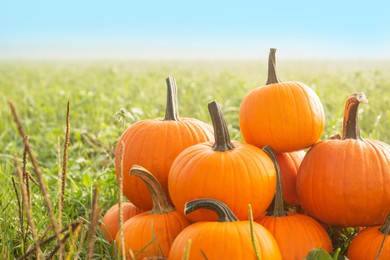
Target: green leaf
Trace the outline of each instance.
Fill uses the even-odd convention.
[[[333,259],[330,254],[323,249],[312,249],[309,253],[305,259],[308,260],[333,260]]]
[[[92,184],[92,180],[89,174],[88,173],[84,173],[86,174],[83,174],[82,180],[82,184],[87,187],[90,187]]]

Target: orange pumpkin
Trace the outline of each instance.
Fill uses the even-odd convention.
[[[389,214],[385,223],[383,226],[377,226],[368,228],[360,232],[351,242],[349,246],[347,255],[348,259],[353,260],[375,259],[380,260],[386,260],[390,259],[390,214]]]
[[[131,169],[131,174],[142,179],[148,188],[153,202],[153,206],[152,210],[135,216],[131,218],[124,223],[123,229],[126,257],[130,258],[131,254],[130,249],[137,260],[147,257],[167,257],[171,246],[176,236],[190,223],[182,214],[178,214],[170,204],[166,195],[162,187],[154,176],[144,168],[140,166],[134,165]],[[121,252],[120,237],[119,232],[115,238],[119,252]]]
[[[213,198],[224,202],[234,213],[241,220],[248,219],[248,215],[247,204],[253,205],[253,215],[257,217],[264,213],[271,202],[275,191],[276,181],[275,171],[271,160],[262,150],[252,145],[238,142],[230,140],[229,134],[221,109],[217,103],[214,101],[208,105],[214,128],[215,138],[216,142],[207,142],[195,145],[186,149],[180,153],[173,163],[169,175],[169,190],[173,202],[179,212],[183,212],[185,204],[188,201],[200,198]],[[216,220],[216,216],[212,212],[201,209],[186,216],[192,221],[206,221]]]
[[[282,182],[284,199],[287,204],[291,206],[298,206],[299,202],[298,196],[296,190],[296,181],[298,170],[303,159],[306,153],[302,150],[302,151],[293,152],[289,153],[277,153],[276,156],[280,170],[281,178]]]
[[[282,259],[277,243],[270,233],[262,226],[256,223],[252,223],[253,232],[251,232],[251,225],[249,221],[239,221],[228,207],[223,203],[219,201],[211,199],[199,199],[186,203],[184,212],[187,214],[199,208],[203,208],[203,210],[211,210],[218,215],[218,222],[199,222],[191,225],[184,229],[176,238],[172,246],[168,259],[173,260],[192,259],[190,260],[213,259]],[[189,251],[188,256],[184,252]]]
[[[180,118],[178,113],[177,100],[177,88],[174,78],[167,78],[167,101],[166,114],[164,119],[154,119],[142,120],[130,126],[120,137],[119,144],[123,141],[124,145],[123,164],[123,186],[124,194],[134,205],[145,210],[150,210],[152,206],[151,198],[145,185],[139,178],[127,174],[133,164],[141,165],[153,173],[168,195],[168,185],[167,185],[169,170],[173,161],[180,152],[189,146],[206,141],[213,140],[213,134],[211,126],[198,120],[190,118]],[[118,145],[116,151],[116,167],[117,179],[119,174],[120,154],[120,145]]]
[[[355,93],[348,98],[345,108],[344,115],[343,137],[339,139],[335,138],[317,143],[308,151],[298,172],[297,181],[297,190],[301,205],[306,213],[327,224],[350,227],[355,226],[370,226],[383,224],[390,211],[390,146],[380,141],[365,139],[361,138],[358,123],[358,104],[367,102],[366,96],[362,93]]]
[[[282,182],[280,171],[276,157],[271,148],[267,146],[264,149],[274,161],[278,181],[275,196],[273,213],[256,219],[255,221],[262,225],[271,232],[278,244],[282,255],[282,258],[286,260],[291,259],[304,259],[312,248],[322,248],[329,252],[333,251],[330,238],[326,231],[322,226],[322,225],[312,218],[306,215],[290,212],[287,214],[284,208]]]
[[[112,243],[114,240],[119,229],[119,208],[118,204],[115,204],[108,210],[102,219],[101,224],[101,228],[104,233],[106,238],[108,242]],[[122,202],[123,220],[124,221],[125,221],[136,215],[140,214],[141,213],[145,211],[143,210],[138,208],[134,205],[132,203],[126,202]]]
[[[243,99],[240,108],[239,119],[240,117],[240,128],[242,135],[246,142],[261,148],[267,145],[271,146],[277,153],[297,151],[301,150],[310,146],[317,142],[320,138],[324,129],[325,122],[324,111],[321,103],[317,95],[311,88],[300,82],[295,81],[281,82],[276,75],[275,68],[275,55],[276,49],[270,49],[269,62],[268,80],[265,86],[258,87],[249,92]]]

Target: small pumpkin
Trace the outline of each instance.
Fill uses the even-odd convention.
[[[300,151],[293,152],[287,153],[276,153],[276,156],[280,170],[281,179],[282,181],[283,193],[284,199],[287,204],[291,206],[299,206],[299,199],[296,190],[296,180],[298,171],[301,163],[306,153],[302,150]]]
[[[242,101],[239,114],[240,128],[242,135],[246,142],[261,148],[267,145],[271,146],[277,153],[297,151],[308,147],[317,142],[320,138],[324,129],[325,121],[324,111],[320,100],[315,92],[309,87],[303,83],[296,81],[281,82],[276,75],[275,64],[275,55],[276,49],[272,48],[269,55],[268,79],[266,85],[254,89],[245,96]]]
[[[153,206],[152,210],[135,216],[131,218],[124,223],[123,229],[126,257],[130,259],[130,249],[137,260],[147,257],[167,257],[171,246],[176,236],[186,227],[191,223],[181,214],[178,214],[175,209],[171,206],[165,193],[162,187],[156,178],[147,170],[140,166],[134,165],[131,169],[131,175],[136,176],[142,179],[149,190],[153,202]],[[121,252],[120,237],[119,232],[115,238],[119,252]]]
[[[185,256],[190,260],[204,259],[282,259],[277,243],[270,233],[262,226],[254,222],[252,224],[253,232],[251,232],[251,223],[248,221],[239,221],[232,211],[223,203],[217,200],[204,198],[206,199],[199,199],[188,202],[185,206],[184,213],[188,214],[198,209],[208,210],[212,210],[213,214],[217,214],[218,218],[218,222],[198,222],[191,225],[184,229],[176,238],[172,246],[168,259],[175,260],[179,260],[184,259],[186,248],[189,253]]]
[[[119,205],[115,204],[107,211],[102,219],[101,224],[101,229],[103,232],[108,242],[112,243],[115,239],[117,233],[119,229]],[[121,205],[122,205],[123,217],[123,221],[125,221],[136,215],[140,214],[141,213],[145,211],[143,210],[138,208],[133,204],[129,202],[122,202]]]
[[[276,183],[276,177],[274,168],[271,160],[262,150],[252,145],[230,140],[228,129],[225,122],[221,108],[215,101],[209,103],[208,107],[213,123],[216,142],[206,142],[189,147],[179,154],[173,163],[168,178],[169,191],[173,202],[179,212],[183,212],[185,204],[188,201],[200,198],[211,198],[219,200],[225,203],[234,213],[241,220],[248,219],[247,204],[253,205],[253,215],[256,217],[264,213],[271,202],[275,191]],[[210,211],[201,209],[186,216],[192,221],[205,221],[216,220],[216,216]]]
[[[170,77],[166,79],[167,85],[167,102],[165,118],[149,119],[139,121],[127,128],[120,138],[118,144],[123,141],[124,145],[123,162],[123,172],[128,172],[133,164],[141,165],[153,173],[162,186],[168,196],[168,178],[169,170],[173,161],[180,152],[189,146],[206,141],[213,140],[213,134],[212,127],[204,122],[191,118],[180,118],[178,111],[177,96],[177,86],[174,78]],[[123,175],[123,185],[124,195],[136,206],[145,210],[150,210],[152,207],[152,200],[145,185],[139,178],[129,175]],[[116,173],[118,178],[120,167],[120,145],[118,145],[116,151]]]
[[[347,254],[348,259],[353,260],[375,259],[380,260],[386,260],[390,259],[390,214],[389,214],[385,223],[381,226],[377,226],[368,228],[361,231],[358,235],[354,237],[349,246]]]
[[[383,224],[390,211],[390,145],[380,141],[361,138],[358,123],[358,108],[361,103],[368,103],[364,93],[354,93],[347,99],[344,112],[343,135],[341,139],[334,137],[330,140],[322,141],[312,146],[303,160],[297,175],[297,190],[301,206],[305,212],[326,224],[349,227],[354,226],[371,226]]]
[[[284,208],[283,194],[281,173],[279,167],[276,156],[271,148],[267,146],[264,149],[273,160],[277,174],[277,184],[274,202],[274,208],[272,214],[267,215],[255,220],[258,223],[262,225],[271,232],[278,244],[282,255],[282,258],[286,260],[291,259],[304,259],[311,249],[316,248],[324,248],[328,253],[332,251],[331,239],[322,225],[312,218],[306,215],[293,212],[287,213]]]

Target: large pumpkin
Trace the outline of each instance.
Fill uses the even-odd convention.
[[[306,153],[302,150],[294,152],[286,153],[277,153],[276,156],[280,170],[281,178],[282,182],[283,192],[284,199],[287,204],[291,206],[298,206],[299,202],[298,196],[296,190],[296,181],[298,170],[303,159]]]
[[[108,242],[113,242],[119,229],[119,205],[115,204],[108,210],[102,219],[101,224],[101,228]],[[122,202],[121,204],[123,215],[123,221],[126,221],[132,217],[141,213],[145,211],[143,210],[138,208],[131,203],[127,202]]]
[[[191,225],[184,229],[176,238],[172,246],[168,259],[173,260],[192,259],[190,260],[213,259],[271,259],[273,260],[282,259],[280,253],[277,243],[270,233],[262,226],[254,222],[252,224],[248,221],[239,221],[225,204],[219,201],[211,199],[198,199],[187,203],[184,212],[187,214],[199,208],[211,210],[218,215],[218,222],[199,222]]]
[[[378,259],[376,260],[386,260],[390,259],[390,213],[387,220],[383,226],[377,226],[368,228],[360,232],[351,242],[349,246],[347,255],[348,259],[353,260]]]
[[[134,165],[131,169],[131,174],[143,180],[147,186],[153,202],[153,206],[152,210],[135,216],[126,221],[123,226],[123,231],[126,256],[129,259],[131,255],[130,250],[131,250],[136,259],[143,259],[146,257],[167,257],[172,244],[176,236],[190,223],[182,214],[178,214],[175,209],[171,206],[165,193],[158,181],[151,173],[141,166]],[[119,252],[122,252],[121,241],[119,231],[115,239]]]
[[[277,186],[275,195],[273,212],[254,220],[258,223],[264,226],[273,235],[279,246],[283,260],[304,259],[312,248],[323,248],[328,252],[332,252],[332,246],[330,238],[326,231],[322,226],[322,225],[312,218],[306,215],[293,212],[287,213],[284,207],[282,183],[282,180],[280,171],[276,157],[271,148],[267,146],[264,149],[274,161],[277,174]]]
[[[123,141],[124,145],[123,164],[123,186],[124,194],[134,205],[145,210],[150,210],[152,206],[151,198],[145,185],[139,178],[129,175],[128,172],[133,164],[141,165],[153,173],[168,195],[168,188],[167,182],[170,167],[173,161],[180,152],[186,148],[195,144],[206,141],[213,140],[213,134],[211,126],[196,119],[188,118],[180,118],[178,113],[177,98],[177,88],[174,78],[167,78],[167,104],[165,118],[141,120],[127,128],[120,138],[118,144]],[[120,145],[118,145],[116,151],[116,166],[117,178],[119,173],[120,155]]]
[[[301,205],[305,212],[323,222],[329,224],[343,226],[370,226],[383,224],[390,209],[390,146],[380,141],[361,138],[358,123],[358,104],[367,102],[366,96],[362,93],[355,93],[348,98],[345,108],[343,134],[343,138],[323,141],[313,145],[306,155],[299,169],[297,179],[297,190]]]
[[[215,138],[216,142],[207,142],[195,145],[186,149],[180,153],[173,163],[169,175],[169,190],[173,202],[179,212],[183,212],[185,204],[188,201],[200,198],[211,198],[219,200],[225,203],[234,213],[241,220],[248,219],[248,212],[247,208],[248,204],[253,205],[253,216],[257,217],[264,213],[271,202],[276,188],[276,180],[275,171],[271,160],[262,150],[252,145],[229,140],[230,139],[228,131],[221,109],[217,103],[214,101],[208,105],[214,128]],[[202,209],[187,215],[191,221],[211,220],[216,220],[216,216],[212,212]]]
[[[239,119],[240,117],[240,128],[242,135],[246,142],[261,148],[267,145],[271,146],[276,152],[290,152],[304,149],[317,142],[320,138],[324,129],[325,120],[323,107],[317,95],[311,88],[300,82],[295,81],[281,82],[276,75],[275,68],[275,55],[276,49],[271,49],[269,56],[269,65],[268,80],[265,86],[258,87],[249,92],[243,99],[240,108]]]

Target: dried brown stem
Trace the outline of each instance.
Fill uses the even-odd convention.
[[[98,187],[96,184],[93,193],[92,210],[88,239],[88,246],[87,255],[86,259],[92,259],[94,250],[95,235],[97,228],[98,220],[100,212],[100,208],[98,204]]]
[[[63,151],[62,170],[62,175],[61,184],[62,182],[61,189],[61,203],[63,207],[65,190],[66,182],[67,170],[68,156],[68,152],[70,133],[70,104],[68,100],[67,104],[66,123],[66,129],[64,147]]]
[[[28,203],[32,202],[31,201],[30,190],[30,186],[29,181],[30,177],[28,176],[31,176],[27,170],[27,150],[26,146],[24,146],[23,155],[23,162],[22,169],[23,175],[25,182],[28,198]],[[27,135],[26,138],[28,139]]]
[[[51,202],[46,184],[44,182],[41,171],[39,167],[38,163],[30,146],[24,130],[20,119],[18,115],[15,107],[13,103],[9,100],[9,105],[13,114],[13,118],[17,126],[20,135],[23,139],[26,149],[38,179],[39,186],[43,195],[44,200],[47,208],[51,223],[53,225],[55,234],[57,238],[57,242],[61,244],[61,239],[60,234],[52,206],[52,202]]]
[[[22,243],[23,253],[26,247],[25,246],[25,238],[24,233],[25,235],[24,227],[24,223],[23,204],[20,199],[19,194],[15,181],[13,176],[12,179],[13,186],[17,200],[18,205],[18,209],[20,225],[22,237]]]
[[[72,237],[72,240],[71,240],[68,253],[66,257],[66,260],[70,260],[72,255],[74,251],[75,245],[81,229],[83,222],[84,221],[80,221],[78,226],[76,228]]]
[[[124,143],[125,142],[121,141],[120,146],[120,166],[118,183],[119,185],[118,203],[119,211],[119,227],[120,243],[119,248],[121,248],[121,250],[122,258],[125,260],[126,258],[124,242],[123,221],[124,221],[122,204],[123,196],[123,165],[124,147]]]
[[[58,210],[58,228],[61,229],[62,229],[62,215],[63,207],[61,194],[62,182],[60,181],[58,181],[58,190],[60,194],[59,193]],[[60,139],[58,136],[57,141],[57,153],[58,173],[58,180],[61,180],[62,176],[61,175],[62,171],[61,170],[61,154],[60,143]],[[64,251],[62,246],[61,245],[59,252],[59,259],[63,259],[63,255]]]
[[[14,162],[17,174],[18,174],[19,181],[22,195],[22,199],[25,206],[26,206],[26,210],[28,221],[33,237],[35,247],[37,251],[37,259],[41,259],[42,255],[42,253],[38,239],[37,231],[35,225],[33,217],[33,215],[30,204],[28,202],[27,192],[26,187],[23,180],[23,173],[18,163],[18,159],[16,155],[14,157]]]
[[[355,93],[353,94],[347,99],[344,112],[343,127],[343,135],[342,140],[349,139],[357,139],[362,140],[361,136],[360,135],[360,129],[358,123],[358,109],[360,104],[363,103],[368,103],[366,96],[363,92],[359,92],[361,93]]]
[[[269,53],[268,68],[268,78],[266,84],[267,85],[276,83],[280,83],[280,81],[276,73],[276,57],[275,59],[276,48],[271,48]]]

